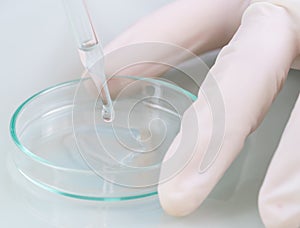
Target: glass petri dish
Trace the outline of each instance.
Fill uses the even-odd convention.
[[[196,98],[193,94],[173,84],[157,79],[150,79],[134,77],[117,77],[118,82],[126,82],[126,85],[113,94],[115,113],[115,120],[109,124],[102,121],[101,114],[101,103],[94,90],[91,78],[66,82],[46,89],[37,93],[21,104],[12,116],[10,127],[11,136],[18,149],[14,151],[14,158],[16,166],[23,176],[36,185],[51,192],[74,198],[95,201],[123,201],[156,195],[157,184],[160,166],[167,149],[180,128],[181,117],[184,112]]]

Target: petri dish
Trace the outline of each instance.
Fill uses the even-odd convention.
[[[11,136],[18,149],[13,152],[14,160],[17,168],[23,176],[36,185],[53,193],[78,199],[97,201],[123,201],[143,198],[156,195],[160,168],[164,155],[172,141],[180,129],[181,116],[196,98],[193,94],[171,83],[158,79],[123,76],[114,78],[123,86],[113,92],[113,103],[115,110],[115,118],[110,124],[101,119],[101,105],[91,78],[87,77],[80,80],[71,81],[56,85],[36,93],[19,106],[12,117],[10,125]]]

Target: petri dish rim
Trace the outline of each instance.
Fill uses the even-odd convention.
[[[16,126],[18,117],[26,106],[40,96],[45,95],[48,93],[61,88],[71,86],[77,84],[83,80],[87,80],[90,78],[82,78],[56,84],[52,86],[46,88],[38,92],[31,96],[18,106],[11,118],[9,126],[10,135],[14,143],[20,151],[24,153],[25,155],[39,163],[59,170],[78,171],[77,169],[67,168],[62,167],[55,164],[39,156],[32,152],[22,144],[21,140],[17,137]],[[56,189],[52,187],[46,185],[36,180],[34,180],[25,174],[22,170],[18,169],[24,177],[36,185],[44,189],[57,194],[73,198],[85,200],[100,201],[124,201],[142,198],[152,196],[157,194],[157,190],[149,193],[131,196],[117,197],[100,197],[88,196],[73,194]],[[117,78],[127,78],[129,79],[147,81],[151,83],[165,86],[175,90],[189,97],[193,101],[197,100],[197,96],[186,90],[174,84],[165,81],[159,78],[146,78],[134,76],[114,76]],[[82,172],[88,172],[87,170]]]

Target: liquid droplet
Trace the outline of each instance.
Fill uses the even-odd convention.
[[[102,117],[105,122],[112,122],[114,118],[114,110],[111,108],[107,108],[104,104],[103,106],[102,113]]]

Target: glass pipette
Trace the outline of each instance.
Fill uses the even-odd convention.
[[[114,116],[114,112],[109,90],[106,81],[106,77],[104,71],[104,56],[101,44],[98,39],[94,30],[90,16],[86,5],[85,0],[63,0],[67,14],[68,14],[76,39],[79,52],[80,53],[82,62],[84,66],[88,71],[97,87],[103,105],[102,110],[102,116],[105,122],[109,122],[113,120]]]

